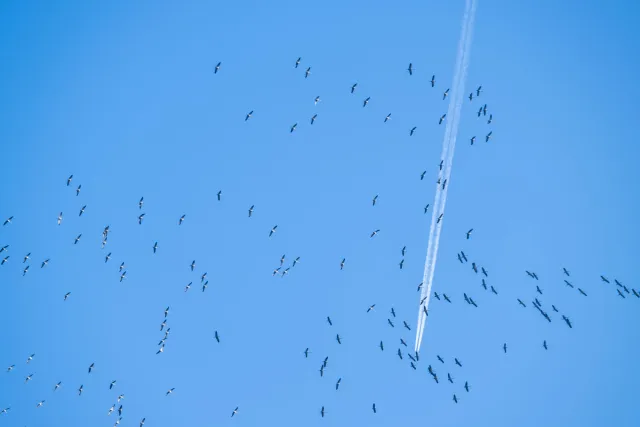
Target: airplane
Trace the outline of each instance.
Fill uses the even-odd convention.
[[[565,275],[569,277],[570,275],[570,274],[567,270],[567,269],[563,267],[563,271]]]
[[[446,294],[443,293],[443,296],[446,301],[450,303],[451,303],[450,299],[448,298]]]
[[[580,288],[578,288],[578,291],[585,296],[587,296],[587,294]]]

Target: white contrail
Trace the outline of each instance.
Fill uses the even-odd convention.
[[[428,309],[439,244],[441,230],[443,219],[438,222],[440,215],[444,213],[452,164],[459,125],[468,66],[476,6],[477,0],[466,0],[465,9],[454,71],[454,76],[450,101],[446,117],[447,121],[443,143],[442,155],[443,167],[439,175],[441,184],[437,186],[432,216],[420,301],[424,299],[424,303],[420,305],[416,335],[415,352],[419,351],[422,341],[426,319],[423,306]],[[441,185],[446,182],[444,190]]]

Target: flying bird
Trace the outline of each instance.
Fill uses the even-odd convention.
[[[147,214],[143,213],[139,215],[138,220],[139,225],[141,225],[143,221],[143,220],[146,215]]]
[[[446,117],[446,113],[442,115],[439,120],[439,124],[440,124],[444,121]]]
[[[278,225],[274,225],[276,226],[273,226],[269,234],[269,238],[270,237],[276,232]]]
[[[314,114],[311,119],[310,121],[312,126],[313,125],[316,119],[318,114]]]
[[[473,136],[470,140],[470,145],[473,145],[475,141],[476,137],[477,136]]]
[[[469,230],[466,234],[466,238],[467,240],[469,239],[472,232],[473,232],[473,228]]]
[[[370,308],[367,309],[367,313],[368,313],[373,310],[374,310],[376,304],[374,304],[368,307]]]
[[[337,381],[337,382],[335,387],[337,391],[341,382],[341,378],[340,377]]]
[[[221,67],[221,62],[218,62],[216,66],[215,65],[214,74],[218,74],[217,73]]]
[[[170,389],[166,392],[166,396],[167,396],[173,393],[175,389],[176,388],[172,388]]]
[[[82,185],[78,185],[77,189],[76,190],[76,195],[77,197],[80,193]]]
[[[373,199],[372,200],[372,206],[375,206],[378,196],[379,195],[375,195]]]
[[[375,237],[373,236],[377,235],[380,230],[381,229],[376,229],[378,230],[375,230],[371,233],[370,238]]]
[[[158,246],[158,244],[157,240],[154,244],[153,249],[153,253],[155,254],[157,250]]]
[[[363,104],[363,108],[364,106],[365,108],[368,103],[370,99],[370,97],[368,97],[364,100]]]
[[[249,208],[248,213],[248,217],[251,217],[254,209],[254,205],[253,205]]]
[[[139,205],[139,209],[141,210],[143,206],[144,202],[144,197],[141,197],[138,204]]]
[[[359,83],[354,83],[351,88],[351,93],[353,94],[358,84]]]
[[[320,96],[316,96],[316,98],[314,100],[314,105],[316,105],[321,101]]]
[[[231,415],[231,417],[232,417],[238,413],[238,411],[239,407],[236,407],[233,411]]]
[[[503,345],[503,350],[506,355],[507,352],[507,345],[505,342]]]
[[[298,68],[299,65],[301,61],[301,57],[297,57],[299,58],[296,60],[294,68]]]
[[[413,68],[412,63],[409,63],[409,65],[407,69],[408,72],[411,76],[413,72]]]
[[[214,333],[214,337],[218,343],[220,343],[220,339],[217,329]]]
[[[254,112],[252,109],[251,111],[246,114],[245,121],[248,121],[249,118],[251,118]]]
[[[305,78],[307,78],[311,73],[311,67],[308,67],[305,72]]]
[[[415,125],[410,131],[410,136],[414,136],[413,135],[417,128]]]
[[[432,88],[435,86],[435,75],[432,75],[432,79],[430,81]]]
[[[3,226],[5,226],[11,223],[14,217],[12,216],[11,216],[5,220],[3,224]]]
[[[445,100],[448,95],[450,89],[449,88],[444,92],[443,96],[443,100]]]
[[[183,222],[186,216],[186,214],[184,214],[180,217],[179,222],[179,224],[180,226]]]
[[[492,131],[491,131],[486,135],[485,142],[488,142],[489,140],[492,136]]]
[[[57,224],[60,225],[62,221],[63,217],[63,212],[60,212],[57,218]]]
[[[385,117],[384,122],[385,123],[390,120],[391,120],[391,113],[390,113]]]
[[[93,368],[94,368],[95,363],[93,363],[89,366],[88,371],[88,373],[91,373]]]
[[[72,174],[68,177],[66,185],[69,186],[72,180],[73,176],[73,174]]]

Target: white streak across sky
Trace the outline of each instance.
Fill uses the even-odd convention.
[[[421,346],[427,317],[424,310],[428,310],[439,245],[440,235],[444,218],[444,212],[450,180],[451,170],[460,119],[460,113],[462,108],[472,37],[477,0],[466,0],[465,9],[458,48],[451,93],[446,119],[446,126],[441,159],[443,163],[439,175],[432,215],[420,300],[416,337],[415,352],[419,351]]]

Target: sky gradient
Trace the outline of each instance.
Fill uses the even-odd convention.
[[[638,425],[636,382],[640,379],[640,298],[619,298],[613,279],[640,291],[636,276],[639,207],[636,134],[639,46],[634,24],[640,5],[626,1],[478,2],[467,89],[483,86],[482,96],[463,107],[433,290],[449,294],[452,304],[433,299],[417,371],[396,356],[402,337],[411,347],[431,216],[422,209],[433,200],[444,127],[437,120],[448,108],[441,95],[451,82],[464,2],[356,2],[126,2],[3,2],[0,6],[0,118],[1,221],[14,215],[13,223],[0,227],[0,247],[8,244],[10,259],[0,267],[0,323],[4,326],[0,370],[15,364],[13,372],[0,372],[0,408],[12,407],[0,417],[0,426],[114,425],[107,411],[124,392],[122,426],[135,426],[146,416],[145,427],[182,425],[385,426],[414,422],[443,426]],[[460,250],[487,270],[498,297],[482,290],[480,277],[455,258]],[[555,312],[549,324],[530,305],[539,284],[543,306],[554,305],[574,323],[570,330]],[[163,354],[156,355],[165,306],[171,331]],[[299,255],[301,260],[286,277],[271,276],[284,253],[286,268]],[[480,101],[487,104],[494,123],[475,117]],[[589,295],[564,286],[562,266],[572,272],[569,280]],[[111,231],[106,249],[100,249],[101,232],[109,224]],[[128,279],[119,283],[118,264],[126,262]],[[23,277],[22,257],[30,251],[30,271]],[[395,329],[386,324],[391,306],[396,310]],[[442,381],[437,385],[426,371],[430,363]],[[463,303],[463,291],[475,299],[478,309]],[[325,356],[329,358],[324,378],[317,372]],[[204,293],[199,286],[204,271],[210,284]],[[398,269],[403,245],[407,247],[403,270]],[[539,283],[527,277],[525,270],[537,272]]]

